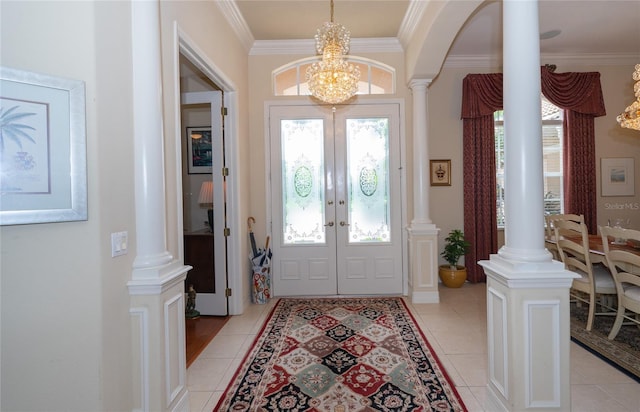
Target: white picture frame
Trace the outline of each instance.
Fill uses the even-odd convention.
[[[635,196],[634,162],[634,158],[601,158],[601,192],[602,196]]]
[[[0,143],[0,225],[13,225],[87,220],[86,122],[85,107],[85,85],[83,81],[63,78],[4,67],[0,67],[0,124],[2,128],[2,137]]]

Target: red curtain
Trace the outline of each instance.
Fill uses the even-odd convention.
[[[464,227],[465,237],[472,245],[469,252],[465,257],[469,280],[474,283],[486,281],[485,271],[475,262],[488,259],[490,254],[497,252],[496,192],[494,131],[493,112],[503,108],[503,77],[501,73],[488,74],[468,74],[463,81],[462,117],[463,122],[464,200]],[[564,171],[565,213],[583,214],[591,233],[596,233],[596,191],[594,117],[606,115],[600,82],[600,74],[596,72],[582,73],[554,73],[546,67],[541,68],[541,87],[543,95],[552,103],[565,110],[564,129]]]

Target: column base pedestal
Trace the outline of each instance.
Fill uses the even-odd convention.
[[[492,255],[490,260],[479,262],[487,276],[487,325],[488,347],[488,400],[493,403],[496,410],[513,411],[570,411],[570,358],[569,291],[574,275],[556,262],[530,264],[510,264],[497,255]]]
[[[439,303],[438,280],[438,250],[437,239],[438,229],[433,225],[420,226],[419,228],[412,227],[408,229],[409,237],[409,261],[410,259],[409,293],[412,303]]]

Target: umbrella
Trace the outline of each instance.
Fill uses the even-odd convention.
[[[255,218],[250,216],[247,220],[248,227],[250,240],[253,254],[253,256],[256,256],[258,252],[256,245],[255,237],[252,228],[252,224],[255,224]]]
[[[248,220],[249,233],[252,250],[249,257],[252,267],[251,281],[252,285],[252,297],[253,303],[260,304],[265,304],[271,296],[271,282],[270,265],[272,253],[269,247],[270,237],[266,237],[265,249],[257,248],[252,228],[252,224],[256,222],[253,217],[249,217]]]

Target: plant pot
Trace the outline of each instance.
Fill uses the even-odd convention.
[[[467,277],[466,267],[457,265],[457,269],[452,269],[450,265],[439,265],[439,276],[443,284],[448,287],[453,288],[458,288],[462,286],[465,282]]]

